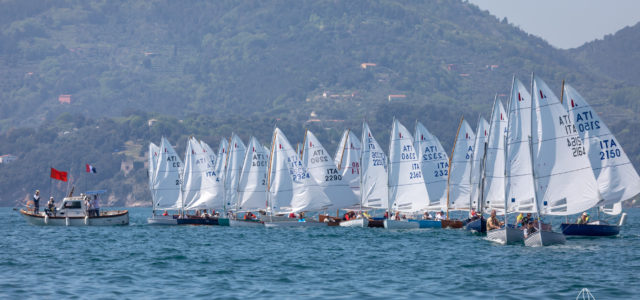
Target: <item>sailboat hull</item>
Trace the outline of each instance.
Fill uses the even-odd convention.
[[[296,220],[292,220],[294,221],[266,221],[264,222],[264,226],[268,228],[280,228],[303,227],[314,227],[327,226],[327,223],[322,222],[308,221],[310,222],[305,221],[303,222]]]
[[[534,247],[548,246],[560,244],[565,244],[566,240],[563,234],[561,233],[550,231],[538,231],[524,239],[525,246]]]
[[[229,220],[229,226],[234,227],[264,227],[264,223],[262,221],[256,220]]]
[[[158,216],[153,216],[147,219],[148,224],[151,225],[177,225],[177,216],[175,219],[174,216],[168,215],[170,216],[166,216],[156,215]]]
[[[448,219],[450,220],[441,220],[441,224],[442,228],[451,228],[456,229],[463,228],[464,225],[462,221],[458,220],[454,220]]]
[[[486,233],[486,221],[484,218],[480,218],[469,222],[465,225],[465,229],[474,232],[482,233]]]
[[[600,224],[579,224],[561,223],[561,229],[563,234],[569,236],[614,236],[619,234],[620,228],[618,225]]]
[[[391,220],[388,219],[384,220],[384,228],[387,229],[411,229],[420,228],[420,227],[419,223],[400,220]]]
[[[341,221],[339,224],[340,227],[359,227],[361,228],[368,227],[369,223],[369,220],[365,218],[360,218],[362,219],[347,220],[349,221],[345,220]]]
[[[517,228],[508,226],[498,229],[491,230],[487,232],[487,239],[503,244],[509,244],[520,243],[524,241],[523,231]]]
[[[429,220],[409,220],[409,222],[415,222],[419,224],[419,228],[442,228],[442,224],[441,221]]]

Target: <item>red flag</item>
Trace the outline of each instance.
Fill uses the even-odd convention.
[[[521,101],[522,101],[522,98],[520,93],[518,93],[518,100]]]
[[[64,181],[66,182],[67,180],[67,172],[60,171],[53,168],[51,168],[50,177],[54,179]]]
[[[571,99],[571,106],[572,108],[576,106],[573,99]]]

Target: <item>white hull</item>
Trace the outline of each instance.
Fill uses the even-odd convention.
[[[404,220],[393,220],[385,219],[384,222],[384,228],[387,229],[412,229],[419,228],[419,223],[417,222],[411,222]]]
[[[296,220],[292,221],[266,221],[264,222],[264,226],[268,228],[272,228],[301,227],[312,227],[327,226],[327,223],[322,222],[309,221],[311,222],[300,222]]]
[[[151,225],[177,225],[177,219],[173,218],[171,215],[167,216],[156,215],[151,217],[147,219],[148,224]]]
[[[509,244],[520,243],[524,241],[523,231],[519,229],[511,227],[507,227],[503,228],[487,231],[487,239],[496,242],[503,244]]]
[[[102,226],[125,225],[129,225],[129,216],[127,211],[122,212],[110,211],[105,212],[99,217],[52,217],[46,216],[43,212],[37,215],[29,213],[23,213],[21,212],[24,218],[30,223],[34,225],[51,226]]]
[[[229,219],[229,226],[232,227],[264,227],[264,223],[259,221],[251,221],[239,220],[235,220],[231,219],[230,221]]]
[[[524,240],[525,245],[531,247],[537,247],[554,245],[559,244],[565,244],[566,240],[563,234],[551,231],[539,231],[531,235]]]
[[[357,219],[345,221],[340,221],[339,226],[344,227],[359,227],[363,228],[368,227],[369,222],[368,219],[364,218],[360,218],[362,219]]]

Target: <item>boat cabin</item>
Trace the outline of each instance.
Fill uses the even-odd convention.
[[[83,195],[81,196],[65,197],[60,205],[56,206],[56,216],[65,217],[83,217],[87,215],[87,209],[85,203],[85,197],[87,197]]]

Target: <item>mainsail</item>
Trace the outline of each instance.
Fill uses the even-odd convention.
[[[238,185],[239,210],[253,210],[266,208],[267,194],[267,190],[268,150],[261,145],[255,137],[251,137],[247,149]]]
[[[507,145],[507,159],[506,163],[507,175],[507,212],[527,212],[531,213],[536,212],[534,204],[534,186],[533,175],[529,142],[529,136],[531,136],[531,97],[525,86],[518,80],[514,78],[511,91],[508,116]]]
[[[309,176],[304,181],[304,187],[295,194],[291,203],[292,211],[310,211],[326,209],[337,209],[355,206],[359,202],[331,159],[329,154],[312,132],[307,130],[303,147],[302,163],[304,168]]]
[[[563,104],[573,118],[574,126],[584,143],[593,171],[598,183],[599,189],[604,201],[601,205],[611,205],[618,202],[630,199],[640,193],[640,178],[618,141],[598,115],[577,91],[569,85],[565,85],[564,90],[566,98]]]
[[[302,161],[285,136],[279,128],[275,128],[274,133],[269,168],[268,178],[269,200],[269,206],[273,212],[285,212],[291,210],[291,204],[294,193],[298,193],[303,187],[305,179],[309,176],[303,167]]]
[[[154,202],[154,210],[161,209],[179,209],[183,206],[180,187],[181,187],[181,175],[182,162],[171,145],[166,138],[162,137],[161,143],[159,148],[160,152],[158,159],[153,181],[153,189],[155,193]]]
[[[464,210],[469,209],[471,194],[471,178],[472,158],[474,151],[475,135],[472,129],[466,121],[462,118],[452,153],[450,167],[448,182],[448,210]]]
[[[221,181],[223,181],[226,167],[229,143],[228,140],[223,138],[220,142],[218,152],[214,166],[216,174],[219,174],[219,177]]]
[[[552,215],[568,215],[578,213],[597,205],[601,198],[596,180],[592,171],[585,147],[578,133],[574,119],[561,104],[558,99],[543,81],[533,76],[532,141],[532,151],[537,200],[540,213]]]
[[[350,130],[346,130],[344,133],[340,142],[334,158],[334,162],[342,176],[343,180],[347,182],[355,196],[359,199],[360,197],[360,164],[361,144],[356,134]]]
[[[423,124],[416,122],[416,128],[414,145],[420,159],[423,175],[429,195],[430,202],[429,209],[438,210],[446,208],[446,190],[449,167],[449,160],[448,156],[437,137],[429,132]]]
[[[223,183],[218,177],[209,155],[194,137],[189,139],[185,156],[185,161],[183,185],[183,191],[184,207],[187,209],[222,209],[224,200],[224,188]]]
[[[156,167],[159,155],[159,147],[155,144],[151,142],[149,145],[148,160],[149,158],[148,165],[148,172],[149,187],[151,191],[152,195],[152,199],[155,198],[155,193],[153,189]]]
[[[482,117],[479,118],[474,145],[474,153],[472,158],[471,177],[471,187],[472,191],[471,198],[471,207],[478,210],[480,209],[481,193],[480,194],[481,188],[482,173],[483,171],[482,167],[485,151],[485,143],[488,142],[490,126],[488,122]]]
[[[228,149],[228,153],[224,178],[225,200],[227,209],[236,209],[238,205],[238,183],[244,162],[246,151],[246,147],[238,135],[232,133]]]
[[[507,115],[501,101],[495,99],[491,119],[484,171],[485,180],[484,183],[484,207],[504,211],[505,207],[505,136],[507,129]]]
[[[390,144],[389,165],[389,198],[390,206],[394,211],[407,212],[416,212],[422,210],[426,210],[429,205],[429,197],[425,183],[422,175],[421,162],[414,148],[412,135],[398,120],[394,119],[391,135]]]
[[[361,192],[361,199],[363,207],[379,209],[388,209],[388,181],[387,158],[385,154],[373,136],[367,124],[363,123],[362,139],[363,143],[361,158],[362,175]]]

